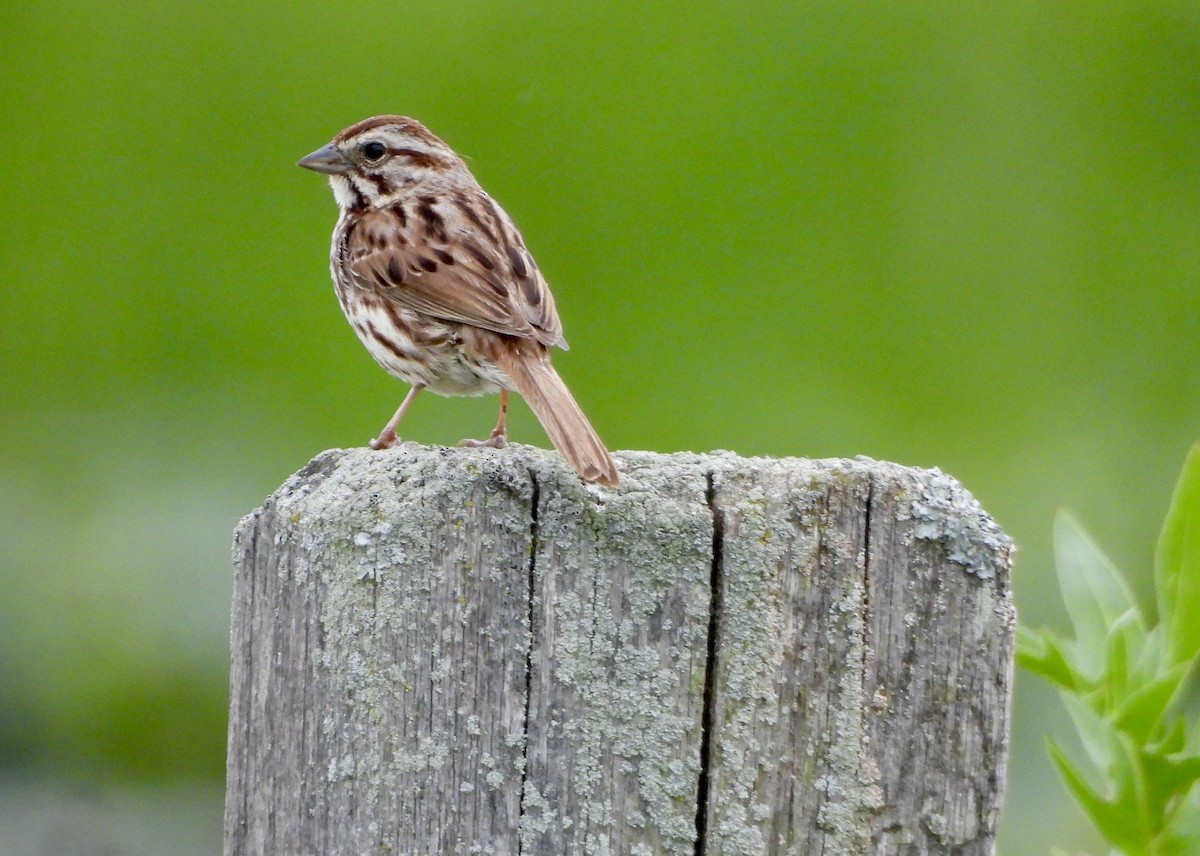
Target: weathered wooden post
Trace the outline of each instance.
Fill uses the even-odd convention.
[[[632,854],[992,854],[1004,780],[1015,617],[1009,591],[1011,543],[964,489],[944,474],[866,460],[773,460],[714,455],[626,453],[620,490],[585,487],[554,454],[529,448],[459,450],[403,445],[389,452],[334,451],[322,453],[242,522],[237,535],[225,856],[365,856],[369,854]]]

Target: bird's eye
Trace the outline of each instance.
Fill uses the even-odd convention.
[[[381,160],[387,154],[387,149],[385,145],[378,141],[371,141],[364,144],[361,151],[363,155],[368,161],[377,162]]]

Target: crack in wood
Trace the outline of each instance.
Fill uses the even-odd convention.
[[[863,565],[861,581],[863,588],[861,606],[862,633],[860,641],[862,650],[861,655],[862,675],[869,675],[870,616],[871,612],[870,592],[871,586],[871,520],[874,495],[874,479],[867,478],[867,492],[864,505],[863,544]],[[864,706],[863,715],[863,733],[866,733],[867,712]]]
[[[700,768],[697,789],[695,856],[703,856],[706,848],[708,830],[709,772],[712,766],[712,731],[714,726],[716,663],[718,645],[719,617],[721,606],[720,577],[723,552],[724,521],[715,501],[714,472],[710,470],[706,474],[706,502],[712,516],[712,555],[710,573],[710,601],[706,644],[707,648],[702,712],[700,753]]]
[[[528,582],[527,601],[528,642],[526,650],[525,667],[525,694],[522,730],[524,738],[520,792],[518,804],[518,831],[523,824],[526,810],[526,802],[529,768],[529,728],[531,701],[533,689],[532,682],[536,580],[536,561],[539,539],[539,516],[540,486],[535,472],[530,468],[529,473],[532,489],[531,495],[529,559],[527,566],[527,578]],[[518,856],[523,852],[523,838],[518,834],[517,841],[517,850]]]

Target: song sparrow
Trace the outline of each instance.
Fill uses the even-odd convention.
[[[444,396],[477,395],[500,390],[499,420],[487,441],[463,441],[465,445],[505,446],[508,391],[515,390],[525,398],[560,453],[585,480],[616,486],[619,477],[612,458],[550,362],[550,346],[567,347],[551,291],[510,218],[482,189],[463,161],[449,146],[414,119],[398,116],[378,116],[361,121],[340,132],[331,143],[299,161],[299,166],[327,174],[341,212],[332,238],[331,271],[340,305],[363,343],[382,368],[413,386],[371,448],[386,449],[397,441],[396,427],[422,388]]]

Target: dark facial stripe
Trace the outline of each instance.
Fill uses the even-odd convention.
[[[390,192],[390,188],[386,179],[382,175],[368,174],[363,174],[363,178],[372,184],[379,195],[383,196]]]
[[[407,158],[412,165],[426,168],[441,172],[448,170],[454,165],[447,159],[434,154],[409,148],[391,149],[391,154]]]
[[[350,190],[353,198],[350,206],[351,210],[363,210],[366,206],[366,201],[362,194],[352,181],[344,177],[340,177],[340,181]]]

